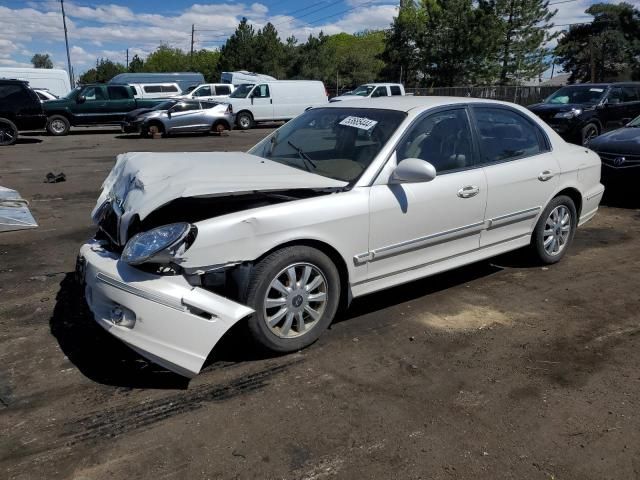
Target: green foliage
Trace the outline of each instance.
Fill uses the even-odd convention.
[[[95,83],[101,83],[106,82],[118,74],[126,72],[126,67],[120,63],[116,63],[108,59],[101,58],[98,59],[96,68],[93,68],[82,74],[78,80],[78,84]]]
[[[569,30],[559,41],[555,51],[558,61],[564,70],[571,73],[570,82],[599,81],[616,80],[620,76],[630,77],[640,80],[640,10],[627,3],[613,4],[600,3],[591,6],[585,12],[594,17],[590,24],[572,26]]]
[[[129,63],[128,70],[129,72],[134,73],[143,72],[144,70],[144,62],[137,54],[133,56],[133,57]]]
[[[550,33],[551,21],[558,10],[549,11],[549,0],[495,0],[495,12],[500,21],[498,30],[500,41],[499,55],[500,67],[499,80],[501,84],[517,84],[520,80],[538,77],[549,65],[545,60],[549,53],[545,45],[557,37],[559,33]]]
[[[37,53],[31,58],[31,62],[35,68],[39,68],[52,69],[53,67],[53,63],[51,59],[49,54],[45,53],[43,54]]]

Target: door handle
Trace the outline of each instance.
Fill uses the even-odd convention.
[[[270,100],[270,104],[272,104],[273,103],[271,98]]]
[[[554,177],[554,173],[553,172],[549,170],[545,170],[538,175],[538,179],[543,182],[547,181]]]
[[[473,185],[469,185],[462,188],[457,192],[458,197],[463,198],[469,198],[473,197],[479,193],[480,191],[479,187]]]

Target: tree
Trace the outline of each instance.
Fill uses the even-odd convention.
[[[353,35],[342,33],[327,37],[326,47],[329,56],[333,58],[332,68],[324,74],[323,80],[331,82],[336,77],[341,80],[343,85],[356,86],[360,84],[378,80],[385,63],[379,58],[384,50],[385,33],[377,31],[366,31]]]
[[[380,57],[385,63],[383,74],[387,80],[404,82],[408,84],[416,84],[420,75],[421,70],[418,59],[419,49],[417,41],[423,31],[424,23],[422,16],[422,9],[418,8],[414,0],[401,0],[397,17],[394,17],[392,25],[385,35],[385,45]]]
[[[175,72],[188,71],[190,68],[190,60],[189,55],[179,48],[174,48],[167,45],[160,45],[156,50],[149,54],[149,55],[144,63],[144,71],[149,72]]]
[[[253,67],[256,72],[270,75],[276,78],[283,78],[286,74],[287,68],[284,53],[284,46],[280,40],[277,31],[273,25],[269,22],[258,32],[254,40],[254,50],[256,54]]]
[[[499,55],[500,69],[499,80],[502,85],[516,83],[523,79],[538,77],[548,66],[545,60],[549,53],[545,46],[559,35],[550,31],[553,26],[551,22],[558,10],[549,11],[549,0],[494,0],[496,16],[501,20],[500,30],[500,48]]]
[[[255,71],[256,61],[256,36],[253,27],[249,24],[247,19],[243,17],[235,31],[227,40],[220,50],[219,71],[231,71],[244,70]]]
[[[118,74],[126,72],[126,67],[119,63],[114,62],[108,59],[102,58],[98,59],[96,68],[92,68],[80,76],[78,80],[79,84],[108,82],[112,78]]]
[[[128,70],[129,72],[134,73],[143,72],[144,70],[144,61],[136,54],[135,54],[129,63]]]
[[[48,53],[35,53],[31,59],[32,65],[33,63],[34,68],[38,68],[53,69],[53,63]]]
[[[591,23],[572,26],[560,40],[555,50],[558,62],[564,70],[571,73],[569,82],[583,82],[590,81],[597,82],[613,80],[623,77],[640,79],[640,11],[628,3],[606,4],[593,4],[585,12],[594,17]]]

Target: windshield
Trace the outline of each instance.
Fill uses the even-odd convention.
[[[365,171],[407,115],[403,112],[392,110],[351,108],[316,108],[308,111],[291,121],[253,147],[248,153],[296,168],[353,184]]]
[[[602,98],[606,89],[605,87],[582,86],[568,86],[560,89],[545,100],[545,103],[552,104],[597,104]]]
[[[166,110],[170,108],[177,103],[177,100],[168,100],[170,101],[165,101],[160,103],[154,107],[153,108],[152,110]]]
[[[361,85],[351,92],[350,91],[350,95],[365,96],[365,97],[370,95],[373,90],[374,90],[375,86],[369,85]]]
[[[62,98],[66,99],[74,99],[82,88],[84,88],[82,86],[78,86],[71,90],[67,95]]]
[[[626,125],[628,127],[640,127],[640,116],[638,116]]]
[[[237,87],[230,96],[230,98],[246,98],[247,96],[254,86],[253,84],[242,84]]]

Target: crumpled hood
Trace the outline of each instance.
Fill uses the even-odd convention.
[[[103,190],[92,213],[92,218],[97,222],[96,215],[101,205],[108,199],[120,209],[123,217],[130,217],[136,213],[142,220],[158,208],[176,199],[184,197],[209,197],[239,194],[257,191],[272,191],[292,189],[320,189],[345,187],[349,183],[325,177],[281,164],[243,152],[158,153],[146,152],[132,152],[119,155],[114,167],[102,186]]]

